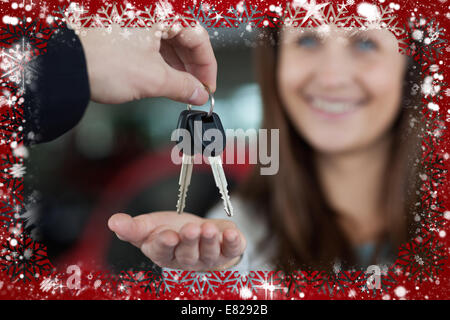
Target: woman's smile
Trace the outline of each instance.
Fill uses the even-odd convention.
[[[305,95],[304,98],[307,106],[317,114],[317,115],[326,119],[338,119],[346,117],[354,114],[363,107],[366,103],[368,99],[362,99],[341,97],[337,97],[321,95]]]
[[[388,130],[400,113],[401,98],[406,59],[398,51],[398,44],[393,34],[387,30],[377,30],[361,31],[355,35],[332,25],[326,35],[313,28],[306,31],[296,28],[287,28],[282,32],[277,73],[280,96],[283,105],[297,130],[311,147],[318,152],[330,154],[345,153],[375,144]]]

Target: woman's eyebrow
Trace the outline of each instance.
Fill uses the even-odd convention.
[[[303,29],[302,32],[299,33],[300,36],[311,36],[319,38],[321,40],[325,39],[329,34],[329,32],[324,32],[317,28],[305,28],[307,29]]]
[[[345,36],[350,39],[357,38],[368,38],[369,36],[368,32],[366,30],[362,30],[358,28],[354,28],[356,29],[348,30],[346,31]]]
[[[300,38],[306,36],[315,36],[319,37],[319,35],[317,31],[316,31],[312,28],[306,28],[308,29],[302,28],[291,28],[293,29],[288,29],[283,32],[284,34],[284,39],[290,42],[292,41],[296,41]]]
[[[362,38],[371,38],[375,40],[377,39],[381,41],[385,36],[382,32],[385,29],[374,29],[368,30],[354,29],[356,30],[351,30],[349,34],[349,38],[357,37]]]

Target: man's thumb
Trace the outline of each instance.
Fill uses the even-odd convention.
[[[209,95],[203,84],[196,78],[191,74],[187,72],[177,70],[169,67],[167,74],[167,85],[163,89],[163,93],[161,95],[173,100],[186,103],[186,104],[201,105],[205,104],[209,100]]]

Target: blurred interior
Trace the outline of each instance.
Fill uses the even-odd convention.
[[[109,216],[117,212],[125,212],[133,215],[162,210],[175,210],[178,192],[179,166],[170,162],[170,152],[175,143],[170,141],[171,132],[175,128],[179,113],[187,106],[164,98],[153,98],[120,105],[101,105],[91,102],[81,122],[71,131],[53,142],[35,146],[30,151],[25,184],[28,190],[28,200],[35,199],[39,205],[34,213],[38,219],[38,227],[34,232],[39,240],[48,246],[48,254],[52,262],[63,256],[74,251],[84,236],[88,249],[97,252],[110,268],[117,270],[147,268],[153,265],[137,248],[119,240],[105,228]],[[257,31],[249,31],[241,29],[208,29],[218,64],[217,90],[215,94],[215,111],[221,118],[224,128],[259,128],[262,113],[258,87],[255,83],[252,62],[252,39]],[[206,165],[195,167],[188,195],[185,211],[204,216],[210,208],[221,200],[210,170]],[[233,165],[224,165],[231,194],[245,174],[245,170],[233,171]]]

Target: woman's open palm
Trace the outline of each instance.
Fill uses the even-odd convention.
[[[223,270],[235,265],[239,260],[246,247],[246,239],[233,222],[219,219],[206,219],[187,213],[179,214],[175,212],[155,212],[134,217],[121,213],[113,215],[108,222],[108,226],[121,240],[129,242],[139,248],[148,258],[161,267],[198,271]]]

